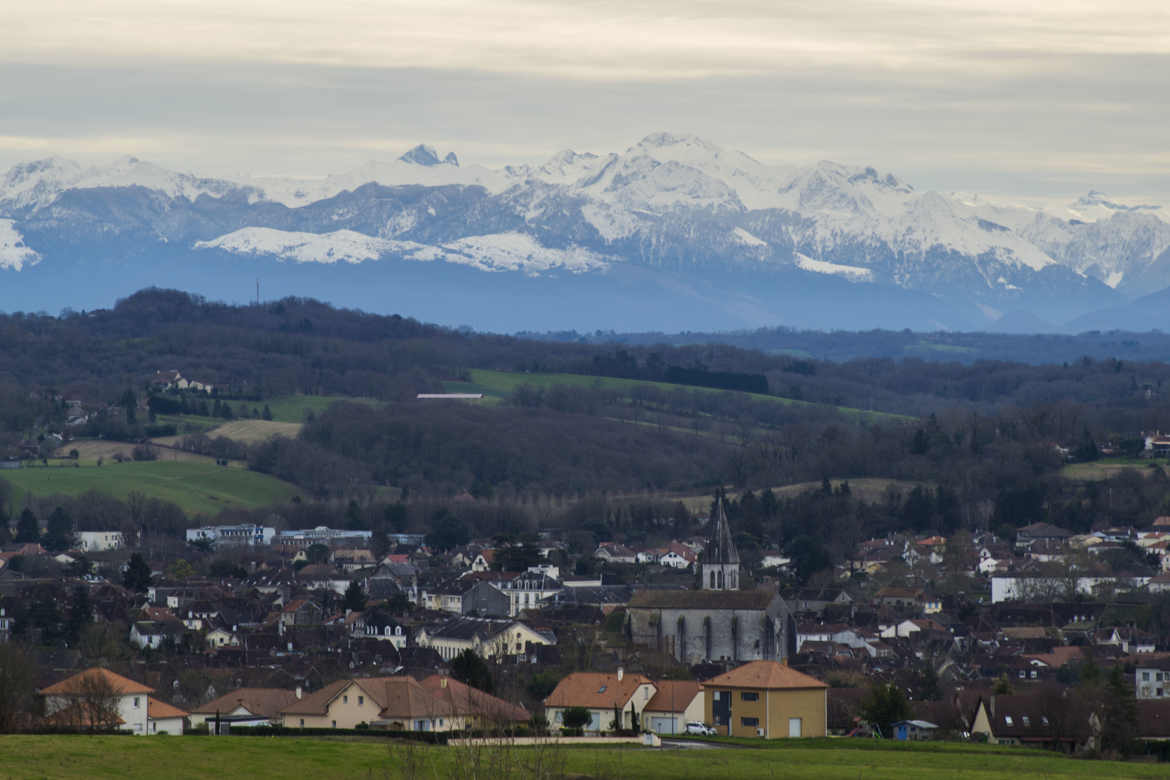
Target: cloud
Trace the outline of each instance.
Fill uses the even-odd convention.
[[[337,1],[301,0],[102,0],[43,0],[6,11],[0,45],[0,166],[47,154],[97,158],[133,153],[178,168],[219,175],[239,173],[323,175],[396,154],[422,140],[457,152],[461,159],[493,165],[533,161],[567,147],[597,151],[622,150],[646,133],[662,129],[695,132],[773,163],[803,163],[823,158],[890,169],[922,188],[1069,193],[1094,187],[1121,191],[1165,192],[1168,172],[1163,129],[1170,124],[1170,100],[1163,75],[1170,71],[1170,10],[1161,3],[1044,2],[1025,4],[996,0],[976,4],[934,0],[835,2],[755,0],[581,0],[555,3],[520,0]]]
[[[672,80],[723,75],[763,74],[790,67],[842,65],[883,69],[956,72],[977,63],[982,67],[1013,67],[996,53],[1131,54],[1170,52],[1170,11],[1164,3],[1008,2],[955,3],[938,0],[869,0],[845,2],[775,2],[771,0],[579,0],[575,2],[534,2],[530,0],[408,0],[388,4],[363,0],[250,0],[150,0],[44,0],[24,3],[0,30],[0,50],[9,61],[40,62],[129,60],[143,62],[184,60],[314,64],[347,67],[447,69],[594,79]]]

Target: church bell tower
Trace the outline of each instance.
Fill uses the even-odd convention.
[[[739,590],[740,563],[738,553],[733,543],[726,515],[722,493],[717,497],[709,524],[710,532],[701,566],[701,590]]]

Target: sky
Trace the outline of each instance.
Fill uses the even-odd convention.
[[[209,176],[317,176],[349,170],[371,159],[392,159],[420,141],[487,166],[539,161],[562,149],[620,152],[656,130],[693,133],[775,164],[807,164],[824,158],[893,172],[918,188],[1043,199],[1069,197],[1095,188],[1116,196],[1170,197],[1170,5],[1160,1],[994,0],[959,3],[940,0],[573,0],[196,0],[7,0],[0,30],[0,168],[53,154],[96,164],[126,154]]]

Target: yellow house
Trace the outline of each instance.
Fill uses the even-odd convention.
[[[720,735],[742,737],[756,736],[766,738],[805,737],[825,737],[827,732],[827,684],[778,662],[762,660],[749,663],[707,681],[703,685],[706,694],[705,721],[714,726]]]

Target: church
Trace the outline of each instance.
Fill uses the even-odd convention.
[[[710,519],[708,543],[700,564],[700,590],[666,590],[644,589],[635,593],[629,604],[629,630],[633,642],[667,652],[680,662],[690,664],[711,661],[740,662],[758,660],[782,661],[795,652],[795,628],[787,605],[775,589],[740,590],[740,560],[732,538],[722,497],[718,497]]]

